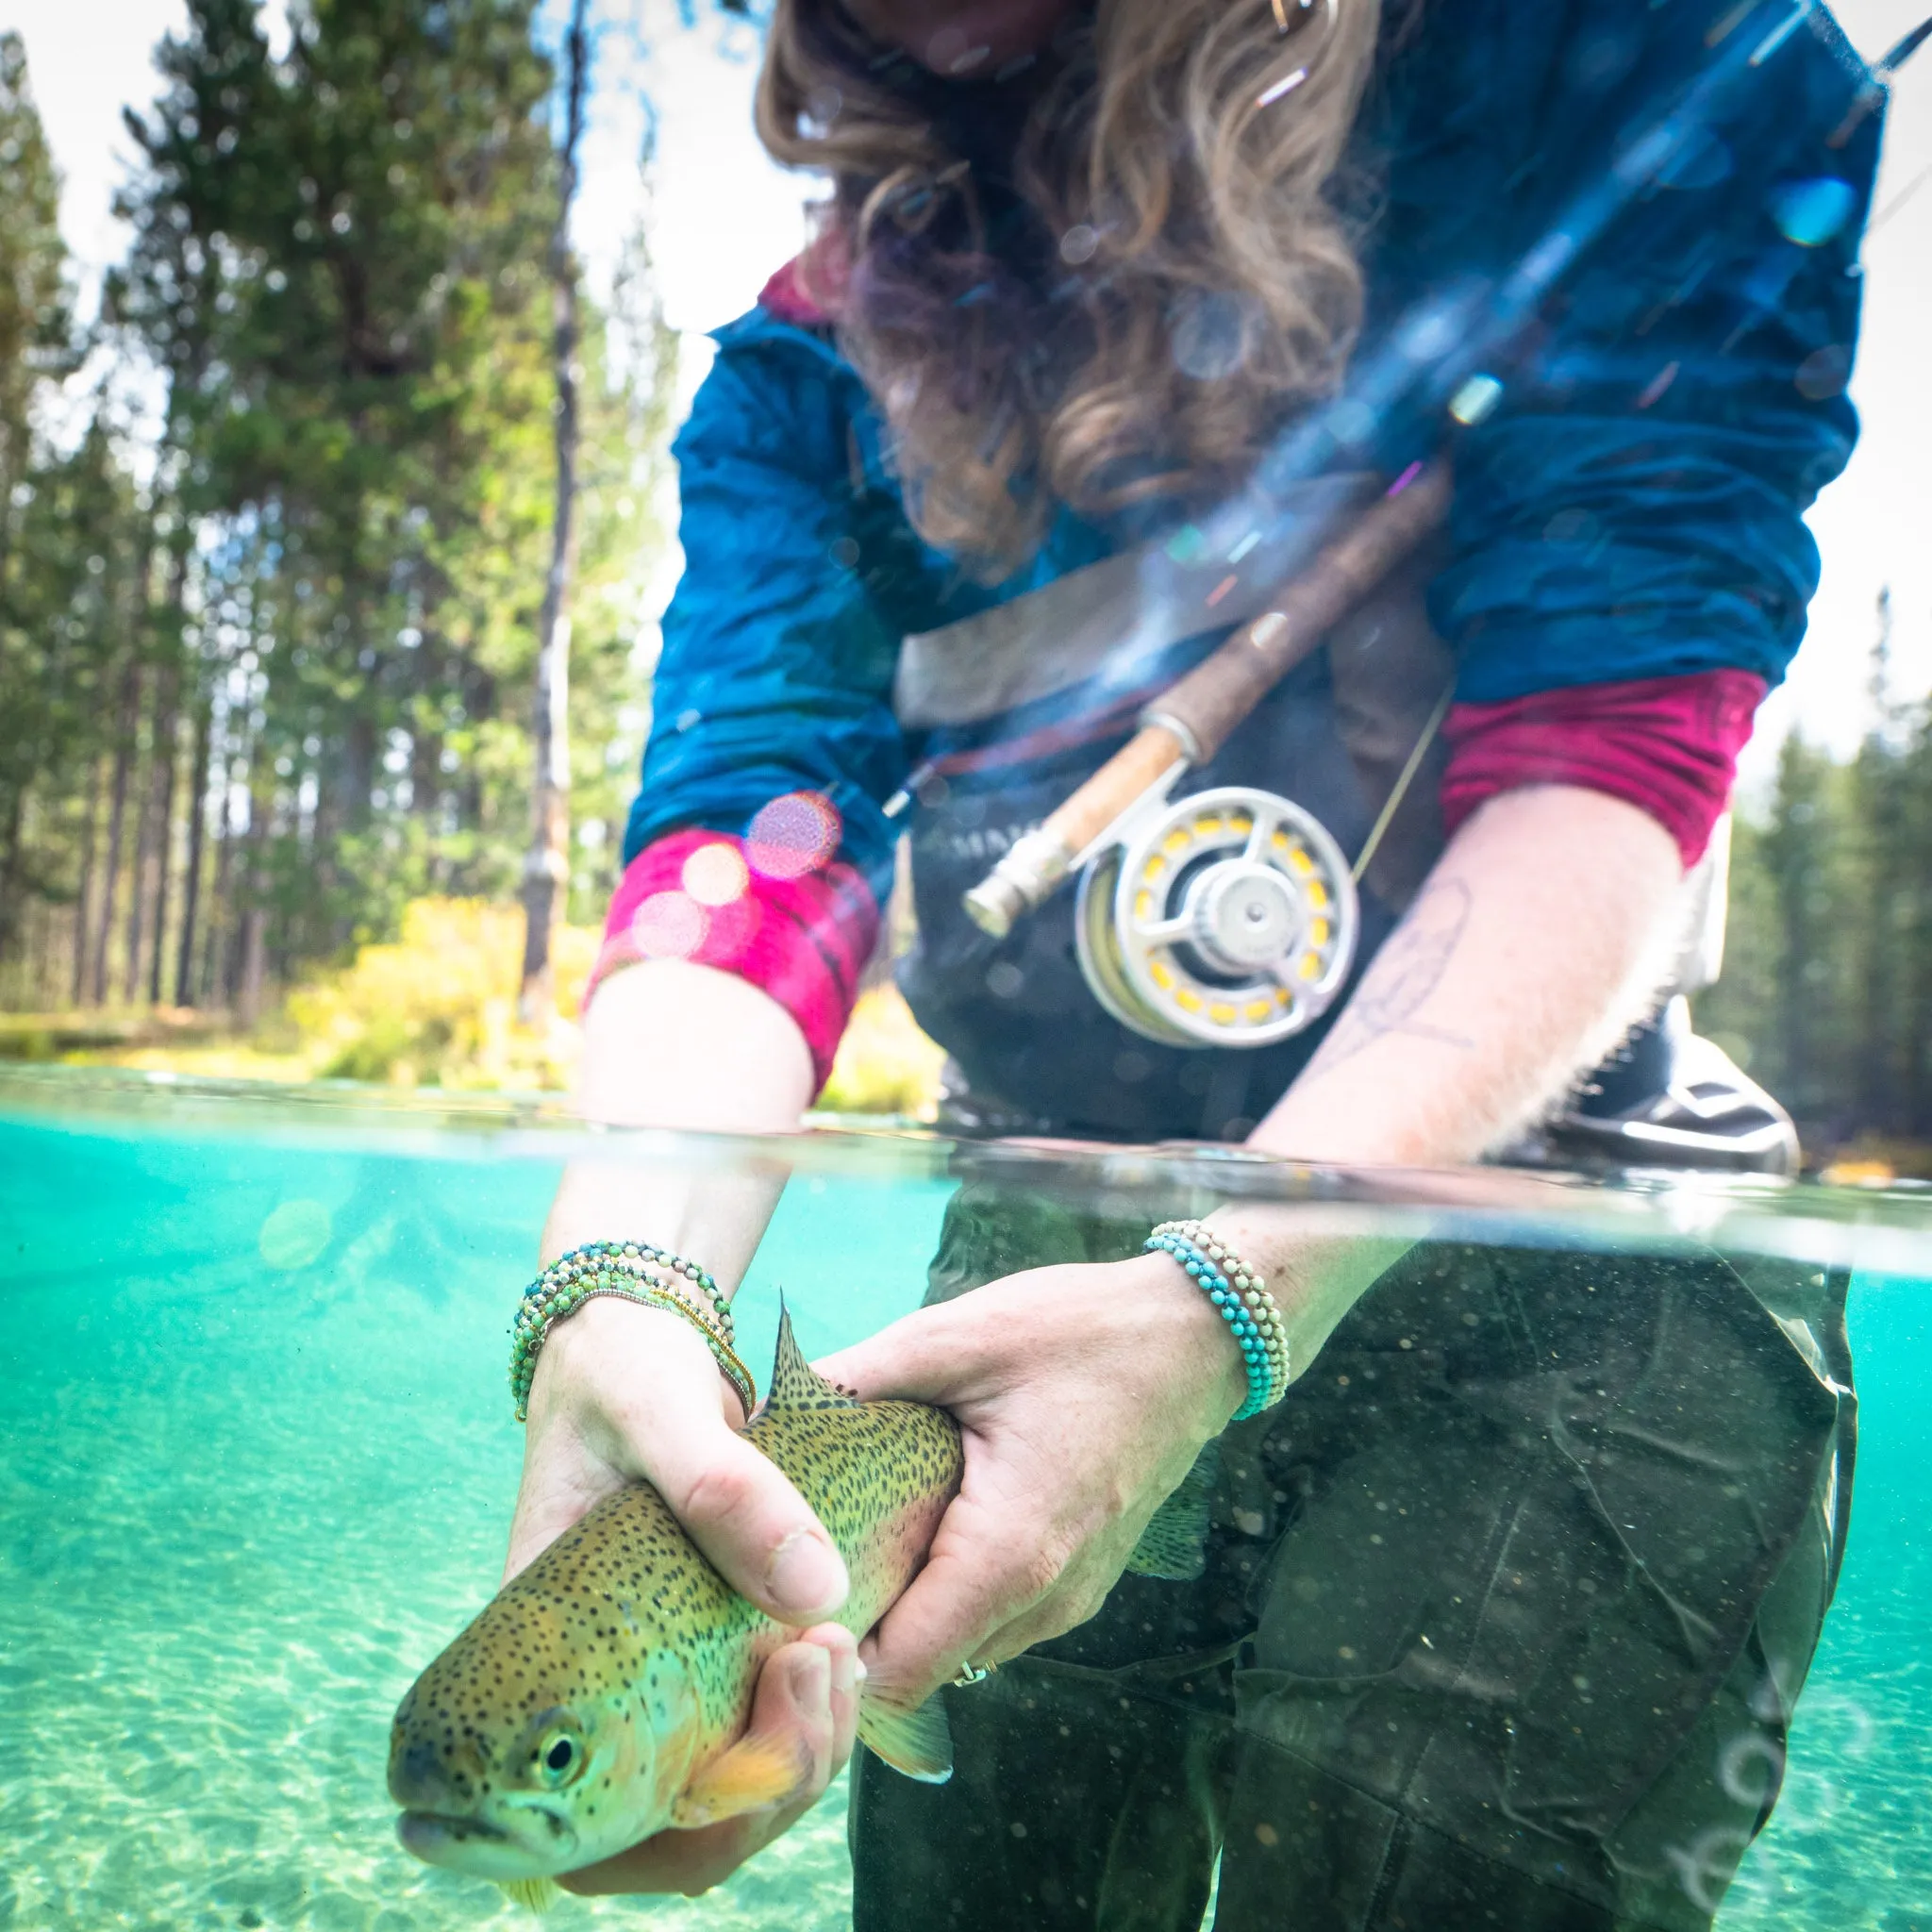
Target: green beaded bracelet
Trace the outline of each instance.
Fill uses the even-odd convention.
[[[592,1243],[553,1262],[526,1290],[511,1324],[512,1344],[509,1375],[516,1418],[524,1422],[537,1362],[551,1328],[594,1297],[612,1297],[678,1314],[697,1329],[723,1373],[738,1392],[748,1415],[757,1405],[754,1378],[734,1352],[735,1327],[728,1302],[704,1270],[646,1243]]]
[[[634,1272],[652,1263],[686,1278],[710,1303],[728,1336],[732,1321],[729,1300],[710,1274],[697,1263],[648,1242],[630,1241],[589,1242],[559,1257],[543,1270],[525,1291],[525,1299],[535,1297],[556,1284],[615,1269]]]

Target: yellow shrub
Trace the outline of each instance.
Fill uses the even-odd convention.
[[[428,898],[409,903],[397,942],[362,946],[351,965],[291,992],[285,1010],[324,1076],[463,1088],[528,1088],[566,1086],[575,1062],[579,1034],[575,1023],[599,939],[593,928],[565,927],[558,933],[553,953],[558,1020],[541,1035],[516,1024],[524,929],[522,908],[478,900]]]
[[[189,1073],[292,1080],[322,1077],[474,1090],[560,1089],[571,1086],[580,1054],[578,1017],[601,934],[589,926],[561,928],[553,951],[558,1020],[542,1033],[521,1026],[515,1019],[525,926],[521,907],[480,900],[424,898],[408,905],[397,941],[361,946],[352,963],[290,991],[280,1018],[254,1041],[217,1041],[190,1049],[153,1046],[89,1057]],[[922,1033],[896,988],[886,983],[860,995],[819,1106],[837,1112],[891,1114],[930,1121],[936,1112],[943,1051]]]
[[[889,983],[873,988],[860,996],[841,1044],[826,1088],[817,1104],[824,1109],[840,1112],[896,1114],[929,1122],[936,1116],[944,1051],[921,1031],[897,988]]]

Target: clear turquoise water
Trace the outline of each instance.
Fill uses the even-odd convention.
[[[0,1305],[7,1335],[0,1417],[0,1929],[270,1927],[379,1932],[528,1924],[492,1888],[419,1866],[396,1847],[382,1780],[387,1721],[414,1673],[487,1597],[497,1571],[521,1445],[504,1393],[504,1328],[558,1171],[549,1161],[330,1150],[257,1135],[58,1128],[0,1120]],[[1852,1310],[1864,1416],[1852,1557],[1798,1723],[1785,1802],[1725,1905],[1724,1932],[1932,1932],[1932,1283],[1862,1279]],[[916,1303],[947,1188],[882,1172],[793,1181],[741,1304],[750,1359],[765,1359],[781,1283],[810,1353],[870,1330]],[[827,1932],[848,1921],[841,1791],[802,1828],[702,1903],[567,1905],[553,1924],[648,1916],[659,1926]]]

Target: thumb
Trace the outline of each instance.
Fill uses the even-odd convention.
[[[760,1450],[726,1424],[716,1396],[716,1368],[694,1334],[691,1343],[704,1357],[704,1374],[656,1378],[647,1397],[611,1415],[643,1474],[653,1483],[701,1551],[738,1591],[781,1623],[802,1626],[828,1618],[842,1606],[849,1591],[848,1572],[831,1538],[794,1486]]]
[[[696,1331],[675,1315],[641,1307],[585,1370],[594,1385],[587,1393],[610,1436],[609,1459],[626,1474],[651,1482],[708,1560],[743,1595],[780,1623],[801,1627],[826,1619],[842,1606],[850,1589],[846,1567],[828,1532],[784,1473],[725,1419],[717,1367]]]
[[[975,1365],[974,1354],[949,1303],[915,1310],[869,1337],[813,1363],[817,1372],[835,1386],[863,1401],[892,1399],[922,1401],[943,1407],[962,1396]]]

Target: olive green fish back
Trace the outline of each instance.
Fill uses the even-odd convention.
[[[958,1427],[946,1413],[922,1404],[895,1401],[860,1403],[834,1389],[813,1371],[798,1347],[788,1312],[782,1310],[771,1391],[745,1433],[793,1482],[849,1560],[869,1547],[878,1530],[937,1497],[949,1497],[958,1487],[963,1460]]]

